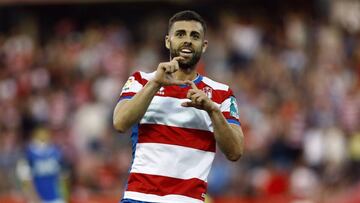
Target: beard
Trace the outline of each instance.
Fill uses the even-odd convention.
[[[202,51],[200,50],[194,50],[194,51],[191,57],[189,58],[185,58],[185,60],[183,61],[179,61],[179,68],[187,70],[190,69],[195,69],[196,65],[200,59],[202,54]],[[178,57],[176,56],[181,56],[180,53],[180,51],[182,47],[178,49],[175,49],[171,44],[170,46],[170,54],[171,58]]]

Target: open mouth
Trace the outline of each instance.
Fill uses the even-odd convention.
[[[192,56],[193,52],[193,50],[189,48],[182,48],[180,51],[180,55],[183,56]]]

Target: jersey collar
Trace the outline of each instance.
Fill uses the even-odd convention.
[[[200,83],[202,81],[203,77],[202,75],[198,74],[197,75],[197,76],[193,81],[196,85]],[[188,85],[184,85],[186,84],[182,85],[178,85],[182,88],[188,87]]]

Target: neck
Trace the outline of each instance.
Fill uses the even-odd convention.
[[[33,140],[33,144],[37,146],[38,147],[44,147],[48,145],[48,142],[43,140]]]
[[[176,79],[184,81],[186,80],[190,80],[191,81],[195,79],[197,75],[197,73],[195,69],[184,69],[180,68],[177,72],[174,73]]]

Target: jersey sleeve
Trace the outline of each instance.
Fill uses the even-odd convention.
[[[233,94],[232,90],[230,89],[229,89],[226,94],[224,99],[220,106],[220,109],[225,118],[228,122],[228,123],[235,124],[240,126],[241,124],[239,118],[239,114],[238,105],[236,99],[236,98]]]
[[[123,87],[120,95],[119,100],[120,101],[124,99],[130,99],[138,92],[142,89],[144,85],[143,86],[144,81],[141,76],[140,72],[135,72],[134,74],[129,77],[127,81],[124,85]]]

